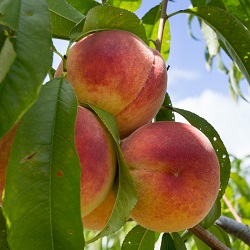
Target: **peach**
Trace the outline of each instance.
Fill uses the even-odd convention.
[[[133,133],[123,141],[121,148],[135,183],[138,194],[138,201],[131,213],[131,217],[139,224],[148,229],[160,232],[176,232],[190,228],[199,223],[208,213],[216,200],[220,186],[220,168],[216,154],[210,142],[204,134],[191,125],[177,122],[169,122],[163,121],[145,125]]]
[[[159,52],[149,47],[140,39],[132,33],[122,30],[107,30],[94,33],[87,36],[78,42],[70,49],[67,60],[67,78],[74,89],[80,103],[89,103],[98,107],[114,115],[116,119],[120,133],[121,138],[125,138],[136,129],[145,124],[150,122],[157,113],[163,102],[166,90],[167,82],[167,73],[164,61]],[[62,61],[55,74],[55,77],[62,75],[63,71]]]
[[[100,204],[105,199],[113,185],[116,169],[116,154],[111,136],[99,118],[87,109],[79,106],[76,120],[75,137],[75,143],[82,169],[81,182],[81,213],[83,217],[90,212]],[[9,155],[14,139],[17,126],[15,126],[12,130],[1,139],[0,144],[0,193],[1,195],[5,185],[6,173]],[[1,203],[1,196],[0,198],[0,205]]]
[[[82,217],[88,214],[105,200],[113,185],[116,169],[116,154],[112,138],[106,127],[104,125],[94,113],[87,109],[79,106],[76,122],[75,135],[75,143],[82,169],[81,182],[81,213]]]
[[[5,186],[6,174],[9,156],[11,151],[12,145],[15,137],[16,131],[18,126],[16,125],[0,140],[0,205],[1,207],[2,199],[2,193]]]
[[[108,195],[105,199],[100,205],[87,215],[82,218],[83,225],[84,229],[90,230],[101,231],[104,227],[110,216],[114,206],[116,198],[113,190],[111,190]]]

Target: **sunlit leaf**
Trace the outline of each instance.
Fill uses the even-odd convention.
[[[210,58],[212,58],[218,54],[220,46],[218,40],[216,33],[215,33],[211,27],[207,25],[203,20],[201,23],[201,30],[204,37],[205,38],[208,49],[209,54]]]
[[[231,178],[235,184],[236,184],[238,189],[242,196],[246,197],[249,201],[250,199],[250,188],[248,183],[247,183],[246,179],[240,176],[236,173],[231,173]]]
[[[137,10],[140,6],[142,2],[142,0],[108,0],[106,4],[109,5],[116,7],[122,8],[133,12]]]
[[[11,249],[18,249],[22,250],[31,249],[65,249],[79,250],[84,248],[84,242],[80,208],[80,183],[81,169],[75,147],[74,138],[75,130],[75,120],[78,106],[76,97],[71,86],[65,79],[57,78],[44,85],[39,96],[38,100],[28,112],[24,116],[20,122],[12,149],[9,161],[3,205],[3,209],[6,220],[8,232],[8,241]]]
[[[108,6],[96,6],[89,11],[87,15],[84,27],[82,32],[82,36],[86,35],[92,32],[103,30],[112,29],[119,29],[128,31],[133,33],[143,40],[147,45],[148,42],[145,31],[143,25],[140,20],[135,14],[124,9]]]
[[[227,11],[228,11],[234,15],[250,30],[250,7],[249,0],[223,0],[224,5],[225,4]]]
[[[137,225],[127,234],[124,240],[122,245],[121,250],[152,250],[154,249],[155,239],[155,232],[152,231],[144,228],[139,225]]]
[[[158,37],[158,32],[160,20],[162,5],[158,5],[148,11],[142,18],[143,24],[145,28],[147,37],[151,40],[156,41]],[[161,51],[160,51],[165,61],[167,60],[169,55],[170,49],[170,38],[171,40],[170,33],[170,26],[168,20],[166,20],[164,28],[163,36],[162,41]],[[151,48],[155,48],[155,44],[150,43]]]
[[[246,101],[248,100],[244,97],[244,96],[241,90],[239,84],[240,86],[240,82],[243,78],[243,76],[242,74],[234,63],[232,63],[230,69],[228,73],[229,77],[230,90],[232,91],[231,93],[235,99],[236,100],[237,100],[239,96]]]
[[[8,10],[1,18],[7,17],[3,20],[7,20],[13,19],[17,20],[17,27],[11,22],[5,24],[17,28],[16,38],[14,36],[14,49],[16,54],[16,58],[9,70],[6,76],[0,85],[0,138],[13,126],[32,105],[36,101],[44,79],[52,64],[52,47],[50,23],[50,18],[46,0],[38,0],[34,1],[26,0],[18,0],[14,1],[6,1],[14,4],[6,5],[13,8]],[[13,3],[16,3],[20,8],[14,9],[17,6]],[[6,57],[5,61],[9,61]],[[0,3],[3,4],[5,1]]]
[[[137,201],[137,194],[134,182],[131,176],[127,165],[124,159],[119,146],[119,135],[118,128],[114,116],[92,105],[88,104],[86,106],[92,109],[98,116],[103,122],[108,129],[112,136],[114,140],[117,155],[118,163],[118,169],[117,188],[116,201],[112,213],[103,230],[97,234],[94,238],[88,241],[87,243],[93,242],[101,237],[109,235],[115,232],[123,226],[126,222],[129,217],[129,215],[135,205]]]
[[[249,83],[250,85],[250,31],[234,16],[228,12],[224,10],[217,7],[206,6],[183,10],[178,12],[192,14],[198,17],[207,23],[217,34],[226,47],[229,53],[232,58],[244,75]]]

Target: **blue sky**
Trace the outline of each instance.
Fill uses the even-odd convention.
[[[205,60],[204,56],[205,42],[199,28],[197,21],[193,23],[193,30],[195,34],[200,40],[196,41],[189,36],[188,31],[187,14],[179,14],[169,19],[171,35],[171,43],[169,59],[166,64],[171,66],[168,72],[168,86],[167,90],[172,100],[174,106],[191,111],[201,116],[213,125],[220,135],[229,152],[239,157],[242,157],[250,153],[250,130],[249,126],[250,122],[250,104],[240,100],[237,104],[233,101],[229,93],[228,84],[228,77],[217,70],[215,61],[212,71],[208,72],[205,66]],[[176,0],[176,2],[168,2],[168,14],[175,11],[188,8],[190,5],[190,0]],[[161,1],[151,1],[143,0],[142,6],[136,13],[140,18],[150,9]],[[68,43],[64,41],[55,40],[54,44],[61,53],[65,52]],[[55,55],[53,65],[55,69],[60,61],[59,57]],[[178,120],[184,121],[182,118],[178,117]]]
[[[208,72],[205,66],[205,58],[204,54],[205,46],[205,42],[200,30],[197,19],[193,22],[192,29],[196,37],[201,40],[197,41],[193,40],[188,33],[188,18],[186,14],[179,14],[169,19],[170,24],[171,40],[170,53],[169,58],[166,64],[171,66],[168,73],[169,78],[167,90],[172,100],[174,106],[191,111],[201,116],[211,123],[219,133],[223,141],[229,152],[239,157],[242,157],[250,153],[250,130],[249,126],[250,122],[250,105],[241,99],[237,104],[232,99],[229,92],[228,83],[228,76],[218,70],[216,66],[216,58],[211,72]],[[168,2],[167,14],[190,7],[190,0],[177,0],[174,2]],[[155,5],[162,1],[144,1],[141,8],[138,12],[139,17]],[[246,82],[243,82],[244,92],[249,99],[249,90]],[[226,54],[223,58],[228,65],[231,63]],[[181,118],[176,118],[181,121],[185,121]]]

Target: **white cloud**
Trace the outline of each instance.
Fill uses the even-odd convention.
[[[239,103],[235,103],[230,96],[221,94],[210,90],[205,90],[200,96],[194,97],[186,98],[173,104],[173,106],[188,110],[197,114],[207,120],[217,131],[220,135],[229,153],[236,155],[238,157],[243,157],[250,154],[250,105],[244,101],[240,100]],[[179,118],[177,119],[182,121],[184,120]]]
[[[180,83],[186,82],[188,83],[191,81],[199,80],[201,78],[201,74],[197,71],[185,69],[175,68],[170,68],[171,72],[171,74],[168,74],[168,79],[169,77],[168,84],[170,85],[175,84],[179,82]]]

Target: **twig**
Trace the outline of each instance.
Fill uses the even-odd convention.
[[[244,242],[248,245],[250,246],[250,229],[248,225],[240,223],[234,220],[222,215],[216,222],[217,225],[221,227],[224,231],[236,237]]]
[[[191,233],[197,237],[205,243],[212,249],[217,250],[230,250],[230,248],[229,248],[216,238],[213,234],[206,230],[202,227],[198,225],[197,225],[192,228],[188,229]]]
[[[242,221],[240,217],[237,213],[233,207],[231,203],[227,198],[226,195],[223,195],[223,199],[226,204],[228,207],[230,211],[236,220],[237,222],[242,223]]]
[[[158,31],[158,35],[156,43],[156,48],[160,53],[161,49],[162,41],[164,29],[166,18],[166,12],[167,8],[168,0],[163,0],[162,3],[162,8],[160,20],[159,25]]]

